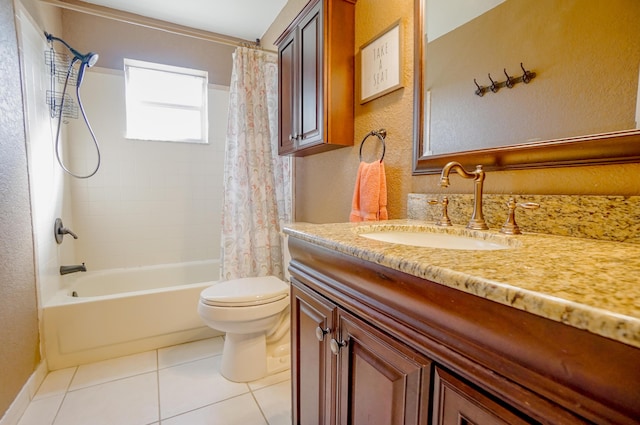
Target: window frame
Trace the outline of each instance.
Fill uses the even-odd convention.
[[[132,59],[124,58],[125,98],[125,113],[126,117],[125,132],[125,138],[131,140],[160,141],[203,144],[209,144],[208,111],[208,72],[206,71],[163,64]],[[131,83],[129,79],[129,72],[131,68],[163,72],[169,74],[200,78],[202,82],[201,102],[199,106],[188,105],[180,102],[161,101],[145,99],[137,99],[131,93]],[[159,136],[149,131],[132,131],[132,122],[136,119],[134,109],[136,105],[143,108],[159,108],[178,111],[183,110],[200,112],[200,131],[201,137],[197,138],[189,137],[181,137]]]

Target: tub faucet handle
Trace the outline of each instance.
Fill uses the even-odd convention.
[[[67,234],[71,235],[74,239],[78,239],[78,236],[72,231],[64,226],[61,219],[57,218],[55,221],[54,227],[54,231],[55,239],[58,244],[62,243],[63,237],[66,233]]]
[[[78,239],[78,237],[74,232],[69,229],[65,227],[63,227],[60,229],[60,233],[63,234],[67,234],[71,235],[74,239]]]

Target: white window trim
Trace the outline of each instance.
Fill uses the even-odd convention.
[[[182,109],[200,111],[200,118],[201,128],[200,130],[201,138],[182,138],[156,137],[142,137],[138,134],[130,135],[129,124],[129,111],[126,112],[126,117],[127,123],[125,133],[125,138],[133,140],[167,141],[172,142],[191,143],[208,144],[208,90],[209,86],[208,81],[208,73],[204,71],[174,66],[124,58],[124,69],[125,87],[128,83],[128,75],[127,71],[129,67],[139,68],[198,77],[203,78],[202,106],[194,106],[175,104],[163,102],[140,102],[144,105],[152,105],[166,107],[177,110]],[[129,96],[125,94],[126,98],[127,108],[130,101]]]

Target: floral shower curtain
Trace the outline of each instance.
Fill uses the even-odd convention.
[[[233,68],[231,80],[228,123],[225,154],[222,229],[222,279],[227,280],[239,278],[272,275],[282,278],[284,273],[282,250],[281,224],[291,220],[292,201],[291,190],[291,160],[287,157],[279,157],[277,153],[278,139],[278,120],[277,59],[275,54],[240,46],[233,55]]]

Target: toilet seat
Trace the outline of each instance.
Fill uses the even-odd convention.
[[[200,297],[200,302],[208,306],[231,307],[242,307],[262,305],[272,303],[280,300],[288,296],[289,287],[285,282],[274,276],[244,278],[226,281],[215,284],[201,292]]]

